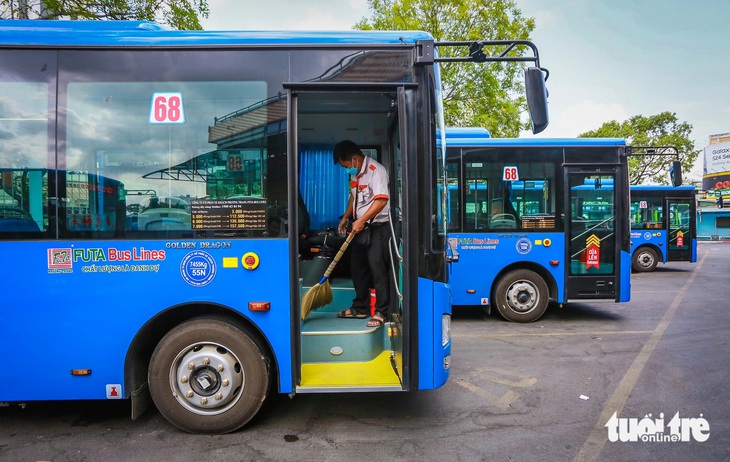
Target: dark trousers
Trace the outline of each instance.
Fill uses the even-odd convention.
[[[376,294],[376,312],[386,320],[388,315],[390,299],[390,257],[389,250],[390,228],[389,223],[372,225],[369,229],[370,235],[368,244],[358,243],[360,235],[355,237],[350,245],[351,273],[356,296],[353,300],[352,306],[357,312],[370,314],[370,289],[374,287]]]

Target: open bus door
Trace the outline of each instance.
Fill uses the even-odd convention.
[[[390,304],[391,320],[380,327],[366,327],[367,319],[340,319],[335,314],[350,307],[355,295],[346,254],[328,280],[333,296],[332,302],[308,313],[305,319],[300,319],[298,310],[292,309],[292,347],[296,393],[379,391],[396,391],[408,389],[408,380],[404,373],[408,367],[409,324],[407,311],[402,306],[408,302],[408,284],[403,282],[408,276],[394,251],[389,275],[391,282]],[[325,144],[359,136],[349,127],[357,127],[365,133],[382,132],[384,137],[375,144],[383,148],[372,155],[389,170],[391,188],[391,220],[395,236],[391,240],[392,248],[398,248],[401,255],[405,251],[400,247],[403,233],[407,232],[401,200],[405,186],[403,133],[410,131],[404,128],[402,119],[395,115],[404,112],[399,108],[394,112],[393,98],[401,105],[409,103],[405,95],[409,90],[394,87],[371,90],[365,85],[357,92],[322,85],[300,88],[291,84],[289,111],[289,168],[296,172],[301,166],[298,161],[306,154],[299,147],[317,140]],[[298,280],[302,281],[298,296],[303,295],[323,273],[331,259],[323,266],[307,261],[300,247],[293,255],[291,264],[298,268]],[[347,183],[340,184],[341,178],[327,177],[328,166],[321,165],[320,195],[349,194]],[[296,181],[290,181],[290,203],[313,210],[316,206],[295,200],[302,186]],[[345,236],[334,236],[335,251],[340,248]],[[298,237],[289,235],[293,245],[303,246]],[[391,121],[382,125],[367,126],[368,121]],[[315,267],[318,276],[313,280],[306,275]],[[302,214],[293,209],[289,215],[292,221]],[[301,300],[292,300],[292,307],[300,306]],[[331,156],[321,161],[332,165]],[[290,178],[299,178],[298,174],[290,174]]]
[[[619,292],[621,258],[618,243],[622,241],[623,233],[628,232],[615,224],[623,222],[617,219],[623,212],[614,185],[619,184],[619,167],[607,166],[603,167],[566,167],[564,179],[570,193],[566,198],[566,242],[567,262],[567,299],[589,298],[594,299],[617,299]]]
[[[694,198],[666,198],[665,208],[668,212],[664,217],[668,222],[666,226],[668,236],[667,261],[682,261],[693,262],[693,242],[695,238],[695,213],[693,213],[693,204]]]

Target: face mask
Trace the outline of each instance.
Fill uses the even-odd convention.
[[[349,168],[346,168],[346,170],[347,174],[352,175],[356,175],[359,173],[359,169],[358,168],[354,166],[354,163],[353,163],[353,167]]]

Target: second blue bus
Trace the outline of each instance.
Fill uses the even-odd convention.
[[[696,212],[695,187],[690,185],[673,186],[665,185],[632,185],[630,189],[631,193],[631,202],[630,207],[632,263],[633,270],[637,272],[652,272],[660,262],[689,262],[693,263],[697,261]]]
[[[480,306],[490,312],[493,307],[509,322],[533,322],[543,315],[551,299],[559,303],[575,300],[601,299],[627,302],[630,298],[630,275],[631,263],[629,217],[628,149],[623,139],[491,139],[486,132],[450,129],[447,133],[448,204],[450,229],[448,235],[449,246],[458,253],[459,261],[451,266],[452,305]]]

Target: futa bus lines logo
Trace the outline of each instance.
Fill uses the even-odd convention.
[[[678,411],[665,426],[664,413],[660,413],[658,419],[652,419],[651,413],[641,419],[633,418],[619,418],[615,412],[605,425],[608,430],[608,439],[612,442],[685,442],[695,441],[704,443],[710,436],[710,426],[707,420],[703,418],[703,414],[698,418],[682,418]]]
[[[48,270],[51,271],[67,272],[72,270],[72,249],[68,248],[49,248],[47,251],[47,258]]]
[[[119,249],[111,247],[105,249],[101,248],[48,248],[47,253],[47,265],[49,273],[72,273],[74,263],[79,263],[83,265],[91,263],[117,263],[159,261],[166,260],[166,250],[149,250],[142,247],[133,247],[129,249]],[[108,271],[127,271],[122,266],[107,265],[102,267],[102,272]],[[86,265],[81,269],[92,270],[87,272],[98,272],[94,266]],[[139,271],[141,268],[132,268],[133,271]]]

